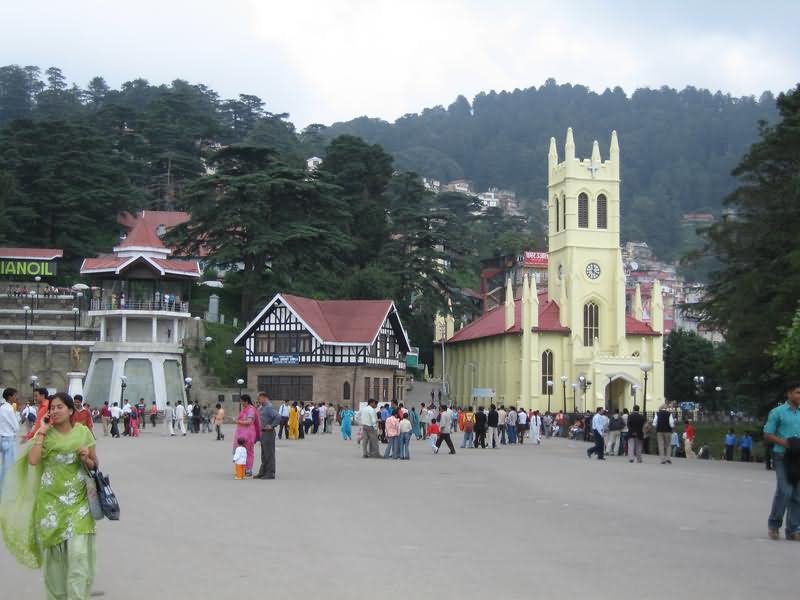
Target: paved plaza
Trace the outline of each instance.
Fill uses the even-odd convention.
[[[756,465],[677,460],[671,466],[662,466],[651,456],[641,466],[613,456],[604,462],[585,459],[585,444],[546,439],[540,447],[528,445],[433,455],[428,442],[412,442],[412,461],[362,459],[359,447],[334,435],[313,435],[304,441],[278,441],[278,479],[234,481],[231,460],[232,425],[227,427],[225,442],[216,442],[212,433],[169,438],[148,428],[139,439],[99,438],[98,455],[121,500],[122,521],[98,523],[98,574],[94,589],[112,600],[178,598],[410,598],[624,598],[779,598],[796,594],[794,575],[800,543],[766,539],[766,518],[774,485],[773,474]],[[40,573],[18,566],[4,549],[0,554],[0,585],[5,598],[35,599],[44,597]]]

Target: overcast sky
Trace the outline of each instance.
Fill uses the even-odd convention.
[[[59,66],[70,80],[84,85],[95,75],[103,75],[112,87],[139,76],[159,84],[178,78],[210,86],[226,99],[245,92],[260,95],[271,112],[288,112],[298,128],[313,122],[328,123],[364,115],[389,119],[435,105],[447,105],[460,93],[471,99],[477,92],[539,86],[548,78],[587,85],[597,92],[619,84],[629,94],[638,87],[667,85],[679,88],[690,85],[742,95],[789,89],[800,80],[800,46],[797,42],[800,0],[680,0],[643,2],[631,0],[570,0],[566,2],[524,0],[281,0],[200,0],[186,1],[164,0],[3,0],[0,15],[0,64]]]

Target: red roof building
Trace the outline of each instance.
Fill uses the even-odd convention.
[[[287,294],[277,294],[235,339],[235,343],[245,348],[249,388],[267,392],[273,400],[307,402],[325,401],[356,408],[370,397],[380,401],[403,400],[405,391],[405,355],[410,349],[410,344],[394,303],[390,300],[318,300]]]

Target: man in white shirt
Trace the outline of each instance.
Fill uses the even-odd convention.
[[[446,443],[450,451],[449,454],[454,454],[456,453],[450,434],[453,430],[454,424],[451,411],[443,405],[440,407],[439,422],[440,431],[434,449],[434,453],[437,453],[443,441]]]
[[[2,487],[4,476],[16,460],[17,436],[19,432],[20,423],[12,406],[17,400],[17,390],[13,388],[7,388],[3,391],[0,403],[0,493],[2,493]]]
[[[522,408],[519,408],[517,415],[517,444],[523,444],[526,429],[527,429],[528,416],[526,411]]]
[[[361,424],[363,432],[362,443],[363,458],[380,458],[378,445],[377,426],[378,419],[375,409],[377,401],[371,398],[367,404],[362,407],[359,412],[359,423]]]
[[[327,433],[327,425],[328,427],[327,418],[327,407],[324,402],[319,404],[318,413],[318,417],[319,421],[322,425],[323,429],[322,433]]]
[[[500,437],[500,445],[506,445],[506,435],[507,425],[506,421],[507,413],[503,405],[501,405],[498,411],[498,425]]]
[[[176,423],[180,429],[182,436],[186,436],[186,427],[185,422],[186,414],[186,410],[182,403],[182,401],[178,401],[175,410],[175,417]]]
[[[530,432],[531,440],[538,445],[541,443],[541,438],[542,418],[537,409],[533,414],[530,420]]]
[[[604,455],[605,442],[603,434],[608,424],[609,419],[604,414],[605,410],[601,407],[598,407],[595,414],[592,419],[591,424],[594,443],[595,445],[591,448],[587,450],[587,458],[591,458],[592,455],[596,453],[599,460],[605,460]]]
[[[289,411],[289,407],[284,399],[278,409],[278,411],[280,418],[280,422],[278,434],[278,438],[282,440],[283,434],[286,434],[288,439],[288,431]]]
[[[110,409],[111,419],[111,434],[112,438],[119,438],[120,436],[118,425],[119,425],[119,421],[123,413],[119,406],[117,402],[114,402]]]
[[[195,433],[192,422],[194,412],[195,408],[190,400],[185,407],[186,414],[186,418],[188,425],[188,431],[194,433]]]
[[[175,417],[174,410],[169,401],[167,401],[165,406],[164,417],[165,429],[167,430],[167,434],[171,436],[175,435],[174,427],[175,423]]]

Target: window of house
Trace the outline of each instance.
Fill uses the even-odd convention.
[[[606,195],[600,194],[597,199],[597,227],[600,229],[607,229],[607,200]]]
[[[372,398],[370,394],[370,384],[371,380],[370,377],[365,377],[364,382],[364,402],[366,402]]]
[[[384,402],[388,402],[389,398],[389,379],[384,377],[383,382],[383,395],[382,397]]]
[[[548,388],[547,381],[553,381],[553,370],[554,360],[552,351],[546,350],[542,353],[541,362],[542,375],[541,380],[541,393],[546,395],[548,392]]]
[[[350,396],[351,392],[350,383],[346,381],[345,383],[344,381],[342,392],[342,396],[343,400],[350,400]]]
[[[592,346],[593,340],[599,336],[599,310],[597,305],[593,302],[589,302],[584,307],[584,346]]]
[[[589,224],[589,220],[588,197],[586,193],[581,193],[578,197],[578,228],[588,228]]]
[[[302,402],[313,402],[313,376],[259,376],[257,380],[258,391],[265,391],[273,401]]]

